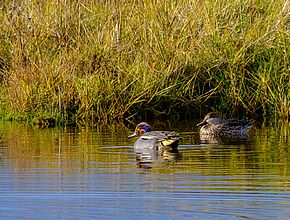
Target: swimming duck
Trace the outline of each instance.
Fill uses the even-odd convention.
[[[170,148],[172,149],[177,148],[180,137],[178,133],[174,131],[153,131],[152,127],[146,122],[141,122],[136,126],[135,131],[132,135],[128,136],[130,138],[137,136],[141,136],[140,137],[134,144],[134,149],[151,149],[158,150],[161,148]]]
[[[249,130],[253,124],[253,122],[249,122],[240,120],[228,119],[222,119],[214,112],[209,112],[205,117],[203,121],[197,124],[197,127],[202,126],[200,130],[200,135],[224,136],[242,136],[247,135]]]

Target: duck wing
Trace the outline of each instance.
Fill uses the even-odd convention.
[[[141,138],[147,140],[156,139],[161,140],[159,141],[171,139],[172,140],[176,140],[180,138],[180,136],[177,132],[173,131],[149,131],[151,132],[147,132],[141,136]]]
[[[231,127],[249,127],[253,125],[253,124],[254,123],[245,121],[239,120],[228,120],[224,122],[223,125]]]

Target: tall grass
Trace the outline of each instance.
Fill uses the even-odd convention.
[[[1,114],[4,118],[45,121],[49,119],[61,122],[69,121],[82,123],[99,121],[105,123],[114,120],[141,118],[145,115],[161,115],[175,117],[193,117],[209,110],[216,110],[230,115],[247,114],[277,117],[289,117],[290,107],[290,65],[289,61],[290,47],[290,2],[286,0],[186,0],[179,1],[139,0],[100,1],[86,0],[71,1],[57,0],[40,1],[34,0],[13,1],[6,0],[1,4],[0,29]]]

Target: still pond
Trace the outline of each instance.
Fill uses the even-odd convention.
[[[133,147],[134,140],[126,137],[134,131],[134,126],[117,125],[105,126],[97,126],[90,128],[39,128],[22,124],[12,123],[1,123],[0,128],[2,135],[0,146],[0,219],[286,219],[290,218],[290,124],[286,122],[279,122],[268,125],[255,126],[251,131],[249,140],[236,143],[217,141],[210,143],[200,143],[198,129],[195,128],[196,122],[169,122],[157,123],[153,125],[156,130],[177,130],[182,136],[178,152],[144,158],[139,158],[134,154]]]

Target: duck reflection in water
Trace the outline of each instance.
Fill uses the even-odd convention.
[[[197,124],[197,127],[202,126],[200,130],[200,138],[202,143],[210,143],[227,144],[231,144],[245,142],[250,142],[249,129],[253,126],[253,122],[249,122],[240,120],[230,119],[222,119],[214,112],[209,112],[205,117],[203,121]]]
[[[153,131],[151,126],[147,122],[142,122],[137,125],[133,134],[128,137],[130,138],[138,136],[139,137],[134,144],[134,151],[136,155],[137,164],[141,167],[146,168],[150,168],[153,162],[157,162],[174,161],[180,158],[180,154],[178,151],[178,145],[180,138],[179,134],[174,131]]]

